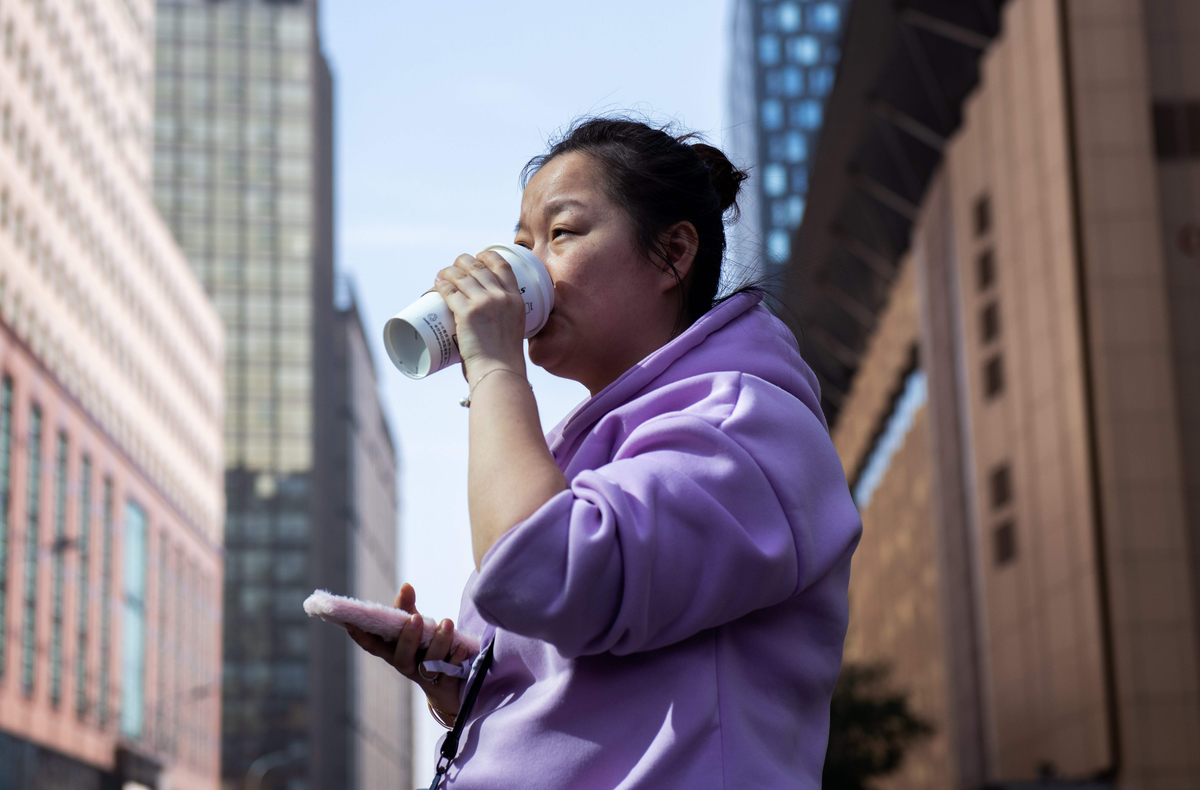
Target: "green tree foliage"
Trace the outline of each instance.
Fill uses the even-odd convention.
[[[823,790],[870,790],[869,780],[890,774],[900,766],[907,749],[917,741],[933,734],[933,726],[911,713],[905,695],[888,690],[884,684],[890,668],[882,664],[862,665],[847,663],[843,667],[832,698],[830,738],[823,773]]]

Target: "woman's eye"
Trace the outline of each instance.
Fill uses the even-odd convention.
[[[554,228],[551,232],[552,239],[557,238],[561,235],[570,233],[570,231],[564,228]]]

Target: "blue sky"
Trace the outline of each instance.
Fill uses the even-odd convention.
[[[494,242],[511,240],[520,200],[518,173],[556,131],[580,115],[631,110],[702,132],[720,146],[727,120],[725,99],[731,0],[610,0],[606,3],[494,2],[428,3],[328,0],[322,4],[322,43],[334,71],[337,187],[337,265],[353,276],[381,382],[381,392],[401,459],[401,576],[417,588],[418,607],[429,616],[456,618],[462,588],[472,568],[466,501],[467,412],[456,404],[466,388],[458,371],[444,371],[423,381],[409,381],[390,365],[381,345],[382,322],[430,287],[434,273],[463,252],[473,253]],[[531,366],[531,377],[545,426],[551,427],[587,394],[578,384],[555,379]],[[427,716],[422,698],[415,713],[414,784],[429,780],[439,728]]]

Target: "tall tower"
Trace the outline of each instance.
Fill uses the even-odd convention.
[[[804,216],[810,171],[810,161],[815,152],[823,118],[824,101],[834,83],[847,0],[738,0],[733,11],[733,55],[729,85],[730,149],[741,165],[752,169],[749,193],[742,201],[743,218],[734,232],[733,260],[769,281],[778,276],[790,253],[790,237]]]
[[[382,738],[395,759],[408,759],[400,718],[391,732],[365,730],[356,703],[347,704],[347,667],[356,648],[341,631],[305,618],[301,602],[315,587],[353,594],[353,525],[346,515],[358,506],[343,474],[333,281],[333,162],[332,77],[320,45],[317,2],[198,2],[159,0],[157,30],[154,190],[156,201],[225,322],[228,339],[225,435],[227,517],[222,775],[228,782],[263,776],[267,782],[303,781],[312,788],[357,786],[359,741]],[[408,682],[393,673],[379,682],[401,686]]]
[[[152,203],[148,182],[151,163],[153,4],[145,0],[32,1],[0,4],[0,786],[25,788],[146,786],[214,790],[219,782],[220,599],[222,582],[223,460],[222,433],[224,338],[219,317]]]

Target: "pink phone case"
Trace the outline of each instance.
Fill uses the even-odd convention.
[[[315,616],[338,625],[351,624],[367,632],[376,634],[389,641],[396,640],[402,627],[411,618],[407,612],[381,604],[333,594],[325,590],[316,590],[304,601],[304,610],[310,616]],[[467,646],[470,656],[479,653],[478,638],[459,632],[456,628],[451,652],[460,645]],[[436,624],[433,620],[425,619],[420,645],[427,648],[432,639]]]

